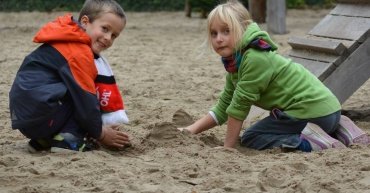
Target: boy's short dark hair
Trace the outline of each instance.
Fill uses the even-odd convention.
[[[126,17],[125,13],[122,7],[114,0],[86,0],[82,8],[81,8],[78,20],[79,22],[84,15],[87,15],[90,21],[91,22],[100,17],[102,13],[112,13],[122,18],[123,19],[127,18]]]

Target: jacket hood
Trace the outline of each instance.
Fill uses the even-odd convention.
[[[36,34],[34,37],[33,41],[37,43],[65,42],[63,41],[70,42],[78,42],[90,45],[91,44],[91,40],[87,33],[79,26],[77,22],[74,21],[72,15],[70,14],[65,14],[67,15],[57,17],[54,21],[49,22],[42,27],[41,28]]]
[[[267,32],[261,30],[257,24],[258,23],[251,23],[247,28],[247,29],[243,35],[241,43],[241,48],[245,47],[250,44],[253,40],[258,39],[258,38],[263,40],[271,46],[272,50],[277,50],[278,47],[277,46],[271,39]]]

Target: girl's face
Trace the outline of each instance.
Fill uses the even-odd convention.
[[[210,38],[212,46],[216,53],[223,57],[228,57],[232,55],[233,54],[235,45],[233,36],[231,35],[230,30],[227,24],[223,22],[221,22],[218,18],[211,23],[210,28]]]
[[[112,13],[104,13],[99,17],[92,22],[91,23],[86,15],[81,18],[81,25],[85,28],[86,32],[91,38],[91,48],[95,54],[100,54],[100,52],[107,49],[112,46],[114,40],[118,37],[125,26],[125,20],[118,16]]]

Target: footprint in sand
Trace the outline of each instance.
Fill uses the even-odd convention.
[[[180,134],[181,133],[173,123],[167,122],[163,122],[161,123],[157,123],[150,127],[153,127],[149,129],[152,131],[149,133],[148,137],[152,138],[150,139],[163,140],[176,139]]]
[[[184,127],[188,126],[194,122],[193,118],[186,112],[182,109],[180,109],[176,111],[173,116],[172,121],[177,127]]]

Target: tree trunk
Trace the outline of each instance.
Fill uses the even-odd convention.
[[[191,17],[191,6],[189,0],[185,0],[185,16],[187,17]]]
[[[266,0],[248,0],[249,11],[253,20],[258,23],[265,23],[266,21]]]

